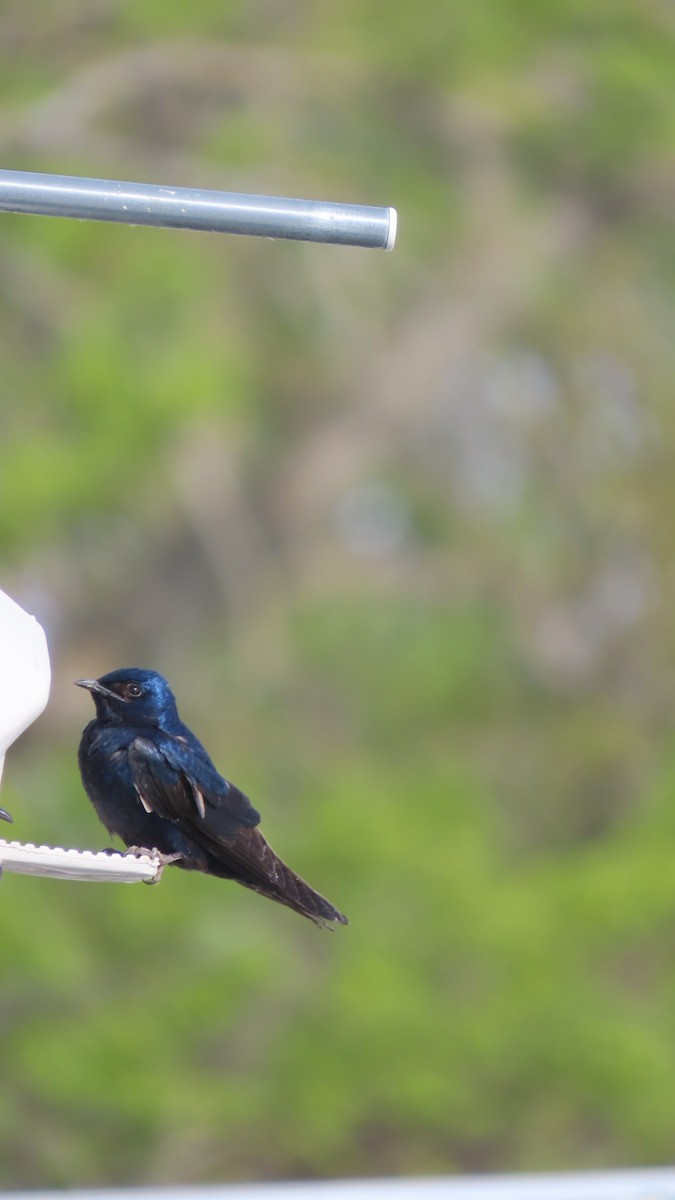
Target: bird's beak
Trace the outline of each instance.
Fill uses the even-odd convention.
[[[108,689],[97,680],[82,679],[75,681],[75,685],[86,689],[93,693],[97,693],[116,700],[121,698],[115,693]]]
[[[0,818],[9,822],[13,824],[13,819],[7,811],[0,807]]]

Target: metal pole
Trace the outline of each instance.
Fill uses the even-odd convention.
[[[0,211],[187,229],[309,241],[392,250],[396,239],[397,215],[395,209],[254,195],[7,170],[0,170]]]

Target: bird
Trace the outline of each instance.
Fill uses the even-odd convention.
[[[175,697],[166,679],[154,670],[134,667],[116,669],[96,679],[81,679],[74,682],[91,693],[97,714],[83,730],[77,758],[84,787],[100,820],[111,835],[118,835],[132,853],[155,853],[163,864],[233,880],[291,909],[325,928],[348,924],[347,918],[296,874],[273,851],[258,828],[260,816],[246,795],[219,773],[204,747],[179,716]]]

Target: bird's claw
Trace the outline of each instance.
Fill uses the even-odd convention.
[[[13,819],[7,811],[0,807],[0,819],[6,820],[10,823],[13,823]],[[0,878],[2,875],[2,868],[0,865]]]
[[[159,864],[155,875],[153,879],[142,881],[150,885],[158,884],[162,877],[165,867],[179,860],[183,857],[181,853],[165,854],[161,852],[156,848],[149,848],[138,846],[129,846],[125,852],[125,856],[146,857],[150,858]]]

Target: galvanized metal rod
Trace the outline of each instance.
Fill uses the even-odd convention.
[[[0,211],[156,226],[337,244],[392,250],[396,237],[397,215],[395,209],[255,195],[8,170],[0,170]]]

